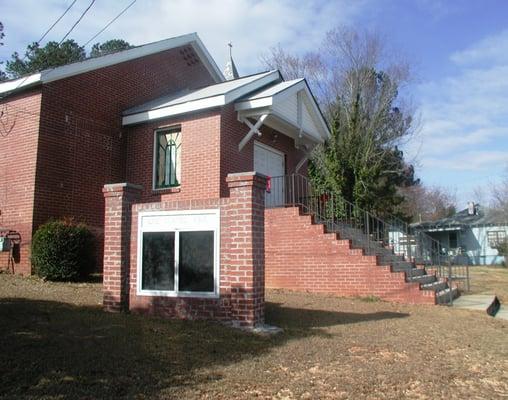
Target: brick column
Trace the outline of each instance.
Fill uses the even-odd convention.
[[[129,270],[130,248],[131,210],[131,205],[137,202],[140,198],[142,187],[137,185],[126,183],[106,184],[103,189],[105,200],[104,243],[103,288],[103,306],[106,311],[116,312],[128,309],[129,291]]]
[[[255,326],[264,323],[265,296],[264,291],[264,209],[266,182],[266,177],[254,172],[245,173],[229,174],[226,179],[230,192],[228,204],[225,210],[224,228],[227,229],[227,245],[222,248],[225,271],[231,295],[231,319],[243,326]]]

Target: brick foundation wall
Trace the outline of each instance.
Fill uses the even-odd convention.
[[[104,261],[104,306],[106,310],[115,311],[127,308],[131,311],[174,318],[199,319],[214,319],[224,321],[231,321],[241,326],[253,326],[264,323],[264,190],[266,183],[264,177],[251,173],[229,175],[230,197],[221,199],[167,200],[162,202],[134,204],[127,206],[133,200],[123,198],[125,185],[107,185],[104,190],[106,201],[106,239]],[[220,209],[220,298],[203,298],[148,296],[137,294],[137,250],[139,213],[143,211],[154,211],[193,210],[198,209]],[[130,243],[128,251],[122,245],[126,240]],[[130,223],[125,224],[120,221],[128,221],[130,217]],[[122,264],[122,259],[129,265]]]
[[[349,240],[337,240],[337,234],[325,233],[323,225],[313,224],[310,216],[301,215],[298,208],[265,209],[265,283],[267,288],[279,288],[317,293],[327,293],[342,296],[375,296],[385,300],[406,303],[414,303],[435,304],[434,292],[420,290],[418,283],[407,283],[403,272],[391,272],[390,266],[378,266],[374,256],[364,256],[362,249],[352,249]]]
[[[36,162],[38,147],[38,138],[41,101],[41,93],[39,88],[0,100],[0,112],[4,112],[1,118],[0,135],[0,227],[5,227],[20,232],[21,240],[19,258],[10,259],[10,253],[6,252],[0,253],[0,269],[7,269],[16,273],[26,275],[31,274],[31,267],[29,259],[32,234],[34,202],[34,189],[36,173]]]

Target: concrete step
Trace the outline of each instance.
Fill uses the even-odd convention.
[[[408,282],[414,282],[419,283],[423,286],[434,284],[436,281],[437,283],[437,278],[433,275],[417,275],[419,276],[414,276],[411,278],[408,277]]]
[[[406,278],[409,279],[413,279],[417,277],[426,276],[426,273],[424,269],[421,269],[414,267],[405,271],[406,273]]]
[[[410,270],[416,270],[415,266],[411,263],[405,262],[399,262],[395,263],[391,263],[393,272],[407,272]],[[415,276],[417,275],[421,275],[425,272],[420,273],[422,274],[416,273],[412,274]],[[424,270],[419,270],[422,271]]]
[[[448,287],[447,283],[443,281],[439,281],[435,280],[437,281],[427,284],[421,285],[421,289],[424,290],[434,291],[434,292],[438,293],[446,290]]]
[[[459,295],[458,289],[456,288],[450,289],[448,286],[446,289],[436,292],[436,303],[439,304],[450,304],[450,290],[452,293],[451,295],[453,299],[457,298]]]

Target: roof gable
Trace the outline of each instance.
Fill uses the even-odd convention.
[[[24,77],[18,79],[0,83],[0,93],[6,93],[20,91],[26,88],[39,84],[43,84],[106,67],[143,57],[186,45],[191,45],[198,56],[210,74],[216,82],[223,82],[224,78],[221,72],[196,33],[189,34],[163,40],[139,46],[115,53],[95,58],[91,58],[81,61],[46,70]]]
[[[285,82],[281,82],[276,85],[269,87],[238,101],[235,106],[236,111],[245,111],[259,109],[271,109],[273,114],[277,116],[282,120],[296,126],[303,132],[309,136],[320,142],[326,140],[330,135],[329,128],[304,78]]]

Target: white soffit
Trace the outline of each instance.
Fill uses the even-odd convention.
[[[0,93],[6,93],[19,90],[40,83],[46,83],[102,68],[132,60],[175,48],[187,45],[191,45],[196,52],[202,62],[216,82],[223,82],[224,80],[222,73],[196,33],[192,33],[135,47],[134,48],[95,58],[90,58],[83,61],[65,65],[14,80],[0,83]]]
[[[270,71],[216,84],[192,91],[187,91],[159,98],[124,111],[122,122],[124,126],[177,115],[185,113],[223,106],[232,102],[267,85],[272,84],[281,80],[280,75],[278,71]]]

